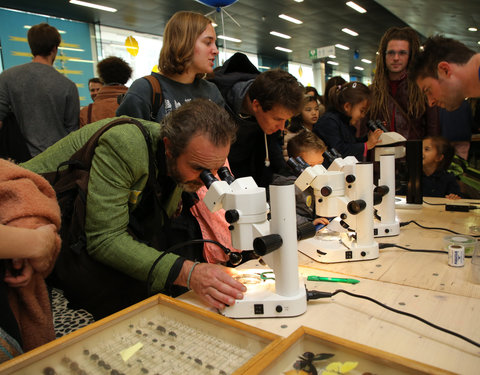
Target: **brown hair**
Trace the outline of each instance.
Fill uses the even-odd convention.
[[[287,72],[280,69],[273,69],[262,73],[257,77],[248,89],[248,95],[251,101],[257,99],[264,112],[271,110],[276,104],[296,113],[300,112],[302,108],[302,102],[304,94],[304,89],[294,76]]]
[[[324,95],[324,103],[328,111],[331,107],[331,103],[329,101],[329,92],[332,87],[342,85],[347,82],[346,81],[346,80],[340,76],[332,76],[326,83]]]
[[[60,34],[56,28],[46,23],[41,23],[31,27],[28,31],[27,36],[28,42],[33,56],[48,56],[56,46],[57,49],[61,42],[61,38]]]
[[[420,47],[420,43],[416,31],[409,27],[392,27],[387,30],[381,39],[376,60],[376,68],[372,86],[373,99],[370,111],[370,118],[376,118],[383,117],[389,124],[391,121],[391,114],[388,108],[389,94],[389,83],[388,72],[385,61],[387,44],[392,40],[401,40],[409,42],[409,61],[407,67],[408,68],[418,55]],[[412,78],[408,76],[408,89],[407,89],[409,101],[407,112],[412,118],[418,118],[422,116],[426,109],[426,98]]]
[[[370,90],[367,86],[362,83],[358,82],[349,82],[340,86],[336,86],[331,88],[329,92],[329,100],[331,104],[331,109],[334,109],[339,112],[345,113],[344,104],[349,103],[353,106],[361,102],[366,99],[369,101],[371,100],[371,94]]]
[[[312,132],[308,130],[303,130],[290,139],[287,144],[287,148],[288,156],[291,158],[299,156],[301,152],[306,152],[312,150],[323,152],[326,150],[326,146],[322,139]]]
[[[186,11],[181,11],[174,14],[168,22],[165,28],[163,38],[163,45],[160,54],[158,68],[163,74],[168,75],[180,74],[184,73],[188,66],[193,60],[195,44],[197,39],[212,21],[203,15],[198,13]]]
[[[223,146],[231,143],[235,140],[236,130],[235,124],[226,110],[208,99],[198,98],[184,104],[179,108],[169,113],[162,121],[161,138],[166,137],[170,140],[172,157],[177,157],[182,154],[192,138],[197,135],[204,135],[215,145]]]
[[[440,136],[428,136],[423,139],[430,139],[433,145],[436,149],[438,154],[443,155],[443,159],[440,162],[437,168],[438,171],[443,170],[447,170],[451,163],[453,159],[455,153],[454,148],[447,138]]]
[[[132,69],[126,61],[121,58],[113,56],[111,56],[104,59],[97,64],[97,71],[101,79],[105,84],[118,83],[124,85],[130,78],[132,73]]]
[[[410,71],[412,80],[416,81],[419,78],[432,77],[436,79],[438,78],[438,64],[442,61],[444,61],[460,65],[466,64],[475,54],[475,52],[467,47],[462,43],[456,40],[439,35],[428,38],[423,46],[423,50],[419,53],[416,59],[412,64]]]

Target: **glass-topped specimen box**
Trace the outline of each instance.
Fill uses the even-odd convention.
[[[410,374],[453,374],[453,373],[380,350],[302,326],[295,331],[278,345],[272,348],[255,364],[246,371],[244,375],[276,375],[280,374],[291,375],[297,374],[308,375],[333,375],[337,374],[360,375],[374,375],[387,374],[391,375]]]
[[[24,354],[0,365],[0,374],[82,375],[91,374],[119,375],[194,374],[220,375],[229,374],[243,374],[258,360],[262,357],[265,350],[270,350],[281,342],[281,338],[276,335],[163,295],[157,295],[72,333]]]

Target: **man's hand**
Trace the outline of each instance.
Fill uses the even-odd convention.
[[[191,274],[190,281],[190,287],[206,304],[222,311],[226,305],[233,305],[236,299],[243,299],[243,294],[246,290],[246,287],[231,276],[228,268],[218,265],[206,263],[201,263],[196,265]],[[192,261],[185,261],[180,274],[175,283],[186,286],[186,281],[193,265]]]

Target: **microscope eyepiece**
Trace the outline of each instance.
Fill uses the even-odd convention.
[[[211,172],[212,171],[208,170],[204,169],[200,174],[200,178],[207,188],[208,189],[211,185],[213,182],[218,181]]]
[[[297,176],[298,176],[302,173],[305,168],[303,165],[296,160],[296,158],[289,158],[287,161],[287,165],[291,168],[292,172]]]
[[[224,166],[220,168],[219,167],[217,174],[218,172],[218,175],[222,181],[225,181],[230,185],[235,179],[228,168],[229,167]]]
[[[384,132],[388,132],[388,129],[383,125],[382,121],[378,120],[369,120],[367,124],[368,129],[373,132],[374,131],[378,129],[380,129]]]

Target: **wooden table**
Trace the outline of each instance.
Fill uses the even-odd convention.
[[[307,289],[331,292],[341,289],[373,298],[391,307],[411,313],[442,327],[458,333],[480,343],[480,284],[474,284],[470,277],[470,260],[466,259],[465,266],[460,268],[447,266],[447,254],[414,253],[395,248],[381,249],[379,259],[366,261],[329,264],[319,263],[299,253],[300,272],[303,276],[312,275],[339,277],[347,275],[362,281],[356,285],[324,282],[306,282]],[[340,293],[332,298],[309,301],[306,313],[298,317],[282,318],[240,319],[245,323],[286,337],[302,325],[353,341],[460,374],[480,374],[480,348],[409,317],[397,314],[368,301]],[[445,227],[464,234],[470,234],[470,226],[480,226],[480,209],[467,212],[446,212],[444,206],[435,206],[424,204],[421,210],[399,209],[397,215],[402,223],[413,219],[424,226]],[[450,233],[443,231],[422,229],[413,223],[401,228],[400,236],[377,239],[379,243],[394,243],[414,249],[443,250],[443,238]],[[191,292],[180,298],[196,304],[200,303]],[[446,203],[445,199],[425,198],[428,203]],[[480,202],[462,200],[450,203]],[[246,266],[252,268],[260,265],[251,263]]]

